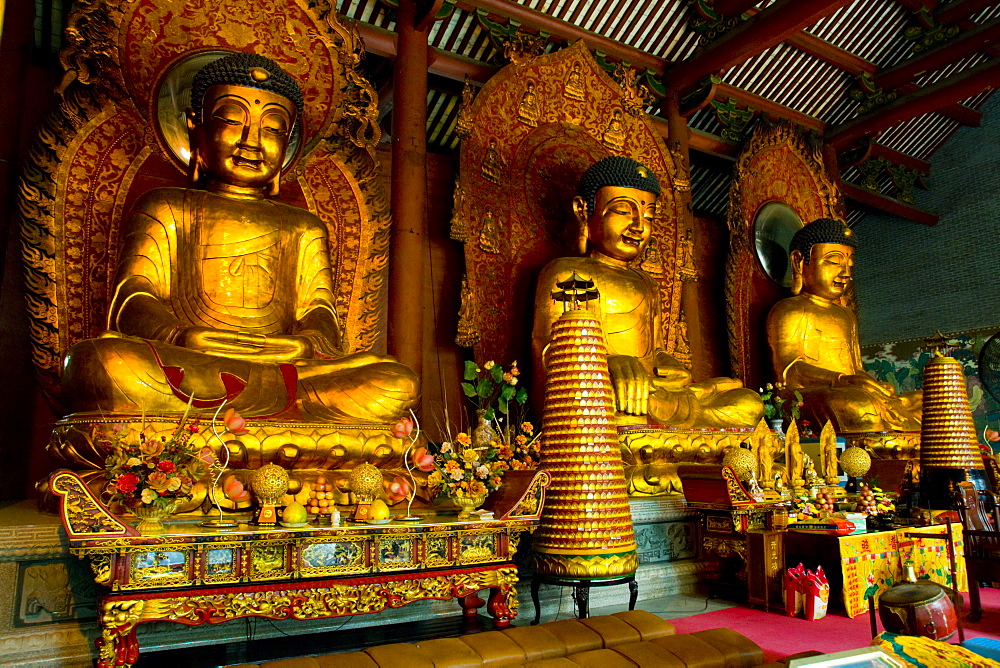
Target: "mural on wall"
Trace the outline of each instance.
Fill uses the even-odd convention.
[[[995,326],[948,334],[946,347],[941,351],[960,362],[964,371],[969,404],[981,443],[990,446],[994,453],[1000,452],[1000,403],[987,391],[979,377],[979,354],[982,346],[1000,327]],[[891,383],[897,392],[901,392],[922,389],[923,370],[933,355],[933,346],[922,339],[910,339],[874,345],[862,346],[862,359],[865,369],[880,381]]]

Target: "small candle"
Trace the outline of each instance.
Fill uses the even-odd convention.
[[[331,522],[332,526],[340,526],[340,513],[338,509],[333,509],[331,516]]]

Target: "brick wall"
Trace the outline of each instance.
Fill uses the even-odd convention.
[[[997,278],[1000,273],[1000,94],[985,103],[982,128],[963,127],[931,158],[932,170],[927,182],[930,191],[916,190],[917,205],[941,216],[936,227],[927,227],[895,217],[868,215],[856,226],[860,247],[857,253],[855,271],[862,345],[930,336],[938,329],[945,333],[996,325],[1000,330],[1000,291]]]

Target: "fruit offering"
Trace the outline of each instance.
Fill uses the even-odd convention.
[[[311,518],[326,523],[330,518],[335,508],[334,501],[333,487],[324,476],[319,476],[311,487],[309,494],[307,510]]]
[[[895,508],[891,501],[885,495],[880,488],[863,484],[860,489],[859,499],[857,504],[856,511],[868,515],[893,512]]]
[[[832,514],[835,509],[835,498],[826,492],[820,491],[815,495],[815,504],[821,516]]]

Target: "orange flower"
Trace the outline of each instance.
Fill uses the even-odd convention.
[[[471,445],[471,437],[464,432],[460,432],[456,437],[456,441],[461,444],[465,446]]]

